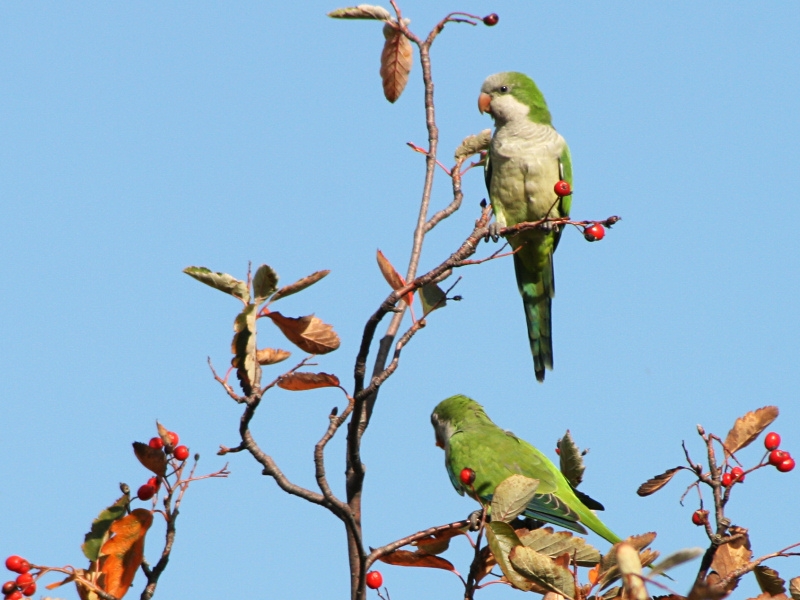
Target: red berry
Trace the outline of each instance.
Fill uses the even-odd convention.
[[[146,501],[151,499],[156,493],[156,488],[148,483],[143,485],[138,489],[137,496],[140,500]]]
[[[766,449],[772,451],[777,449],[780,445],[781,439],[780,435],[774,432],[769,432],[766,436],[764,440],[764,445]]]
[[[567,196],[572,194],[571,186],[570,183],[564,180],[559,180],[554,186],[554,190],[557,195],[561,197]]]
[[[483,23],[488,26],[493,26],[497,24],[499,20],[499,16],[495,13],[491,13],[483,18]]]
[[[32,583],[26,587],[22,590],[22,594],[23,596],[27,596],[29,597],[34,595],[36,591],[36,583]]]
[[[707,521],[708,511],[699,509],[692,514],[692,523],[698,526],[704,525]]]
[[[605,235],[605,231],[603,225],[599,223],[594,224],[584,228],[584,237],[587,241],[592,242],[601,240]]]
[[[476,476],[475,471],[468,467],[465,467],[460,473],[460,479],[463,484],[469,486],[473,484]]]
[[[366,574],[366,583],[369,588],[374,589],[379,589],[383,582],[382,574],[378,571],[372,571]]]
[[[6,559],[5,564],[6,568],[11,571],[19,573],[25,572],[20,569],[21,565],[26,561],[21,557],[17,555],[11,555]]]
[[[148,480],[146,484],[147,485],[152,486],[157,492],[160,488],[160,479],[154,476],[149,479]]]
[[[5,600],[22,600],[23,596],[23,593],[18,590],[17,590],[5,596]]]
[[[168,432],[168,437],[170,441],[170,446],[174,446],[173,447],[177,445],[179,441],[179,437],[177,433],[173,432]]]
[[[161,438],[159,437],[154,437],[149,440],[148,445],[152,448],[157,449],[161,449],[163,446],[163,442]]]
[[[777,467],[779,464],[789,457],[789,453],[785,451],[777,450],[777,449],[770,452],[768,459],[769,464]]]
[[[729,487],[732,483],[733,482],[733,478],[731,474],[726,472],[722,475],[721,480],[721,484],[725,487]]]
[[[794,469],[795,465],[795,461],[790,455],[775,467],[781,472],[788,472]]]
[[[730,473],[733,481],[742,483],[746,479],[742,468],[737,466],[732,469]]]
[[[22,588],[26,587],[34,581],[33,576],[29,573],[21,573],[16,579],[15,583],[17,587]]]
[[[188,448],[184,444],[175,448],[173,453],[175,458],[180,461],[184,461],[188,458],[190,453]]]
[[[2,592],[4,595],[8,595],[17,590],[17,587],[15,581],[8,581],[3,584],[2,588]]]

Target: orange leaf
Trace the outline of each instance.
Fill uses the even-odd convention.
[[[597,582],[599,577],[600,567],[599,563],[593,567],[589,570],[587,575],[589,582],[594,586]]]
[[[120,599],[126,594],[143,559],[145,536],[153,521],[153,514],[148,510],[141,508],[133,510],[129,515],[114,522],[110,529],[113,537],[106,542],[101,549],[101,555],[99,561],[99,570],[104,576],[103,587],[104,591]]]
[[[335,375],[324,373],[295,372],[280,378],[277,384],[280,388],[292,391],[301,391],[327,387],[338,387],[340,384],[339,379]]]
[[[729,432],[725,440],[725,448],[726,452],[734,453],[740,449],[745,447],[757,438],[759,434],[777,418],[779,413],[778,408],[774,406],[767,406],[750,412],[737,419],[733,427]]]
[[[325,323],[313,315],[296,318],[286,317],[279,312],[271,312],[265,316],[270,318],[288,339],[302,350],[311,354],[325,354],[336,350],[340,344],[339,336],[333,331],[332,326]]]
[[[396,291],[406,286],[405,280],[396,270],[390,262],[379,249],[377,252],[377,261],[382,274],[389,285]],[[402,297],[408,306],[411,306],[413,299],[413,292],[409,292]]]
[[[133,446],[134,452],[137,458],[143,466],[154,473],[155,475],[162,476],[166,473],[167,462],[167,458],[163,450],[153,448],[146,444],[134,441]]]
[[[382,80],[385,98],[392,104],[399,98],[407,83],[412,64],[413,50],[410,41],[400,32],[390,25],[386,24],[382,30],[386,41],[382,52],[380,73]]]
[[[264,348],[256,351],[256,360],[262,365],[268,365],[275,364],[284,360],[291,356],[290,352],[280,349]]]
[[[454,572],[455,568],[452,563],[440,557],[418,552],[412,552],[404,550],[397,550],[380,558],[381,561],[390,564],[399,566],[420,567],[436,568]]]

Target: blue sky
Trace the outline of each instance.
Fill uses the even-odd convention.
[[[130,442],[152,437],[156,418],[178,432],[209,472],[225,464],[216,448],[235,444],[240,410],[210,378],[205,357],[226,365],[237,303],[180,273],[189,264],[244,276],[248,261],[271,264],[286,284],[319,268],[333,271],[321,284],[281,302],[284,314],[317,314],[341,334],[341,349],[318,360],[320,370],[336,373],[349,388],[362,327],[388,292],[373,258],[378,247],[399,267],[406,263],[422,185],[424,160],[404,143],[425,144],[420,68],[415,62],[407,90],[394,106],[383,100],[378,72],[380,24],[331,21],[324,14],[338,5],[314,1],[278,6],[265,3],[3,3],[0,7],[0,240],[5,272],[0,304],[1,358],[6,370],[2,409],[0,554],[18,553],[39,564],[83,566],[79,545],[95,514],[116,498],[118,481],[137,487],[148,477],[131,453]],[[634,495],[640,482],[682,461],[681,440],[701,459],[696,423],[724,436],[737,416],[766,404],[778,405],[785,448],[800,451],[796,375],[798,368],[799,160],[800,8],[796,3],[539,3],[471,0],[452,5],[408,0],[400,5],[421,35],[449,10],[500,14],[496,28],[448,25],[433,48],[441,158],[447,163],[461,138],[491,125],[475,108],[480,84],[492,72],[517,69],[534,77],[548,100],[555,124],[571,145],[575,172],[574,218],[624,218],[601,243],[587,244],[577,232],[566,231],[555,259],[559,292],[554,301],[555,368],[542,386],[535,382],[509,259],[460,270],[462,301],[437,312],[403,353],[400,370],[384,387],[363,447],[367,473],[364,506],[365,542],[375,547],[429,526],[463,518],[474,505],[452,492],[428,421],[433,406],[446,396],[463,392],[482,402],[494,420],[549,453],[567,428],[589,453],[583,490],[605,503],[604,522],[621,535],[656,530],[662,552],[705,544],[704,535],[689,523],[696,502],[679,503],[688,475],[648,499]],[[235,593],[258,597],[346,597],[348,581],[343,528],[329,513],[281,493],[246,456],[233,455],[230,479],[196,483],[185,497],[172,559],[157,597],[213,597]],[[312,450],[341,394],[324,391],[269,393],[253,429],[292,480],[313,487]],[[728,504],[732,522],[749,527],[756,556],[800,541],[796,503],[798,475],[765,470],[752,474]],[[486,190],[477,169],[466,177],[464,208],[428,236],[420,266],[428,269],[445,259],[470,232]],[[381,569],[393,598],[460,596],[460,583],[449,573],[386,566]],[[335,491],[342,493],[343,444],[336,438],[327,454]],[[469,569],[466,544],[456,542],[448,556],[463,573]],[[800,573],[800,560],[770,562],[786,580]],[[448,203],[448,181],[438,174],[433,207]],[[261,325],[262,345],[287,345],[273,327]],[[686,592],[695,567],[676,571],[675,590]],[[479,598],[506,598],[516,592],[492,585]],[[761,457],[755,446],[740,457],[749,467]],[[735,593],[756,595],[751,577]],[[61,588],[58,597],[77,597],[72,588]],[[146,553],[161,549],[154,535]]]

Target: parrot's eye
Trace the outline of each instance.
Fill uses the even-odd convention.
[[[509,86],[501,86],[499,89],[500,92],[503,93],[507,93],[509,88],[507,87]]]

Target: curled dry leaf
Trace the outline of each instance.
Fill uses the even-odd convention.
[[[379,560],[385,563],[400,566],[435,568],[455,572],[455,568],[452,563],[443,558],[422,552],[413,552],[405,550],[397,550],[389,554],[382,556]]]
[[[767,427],[778,417],[779,411],[777,407],[773,406],[766,406],[750,412],[739,418],[736,421],[726,437],[724,444],[726,453],[734,453],[740,449],[745,447],[755,440],[762,431]]]
[[[568,429],[563,437],[557,441],[557,447],[559,451],[559,455],[560,469],[562,473],[569,482],[573,488],[577,488],[582,481],[585,470],[581,451],[575,443]]]
[[[332,326],[325,323],[313,315],[304,316],[299,318],[285,317],[279,312],[272,312],[267,315],[290,341],[302,350],[311,354],[325,354],[336,350],[340,344],[340,340],[338,336],[333,330]]]
[[[290,357],[291,353],[282,349],[264,348],[256,351],[256,359],[260,365],[264,366],[278,363]]]
[[[781,578],[776,570],[764,565],[755,566],[754,574],[761,590],[770,596],[777,596],[786,593],[785,581]]]
[[[331,270],[321,270],[315,272],[288,285],[281,288],[271,297],[270,302],[274,302],[279,299],[283,298],[301,291],[321,280],[329,274]]]
[[[115,521],[109,529],[113,536],[102,546],[98,563],[99,571],[104,574],[103,583],[103,590],[116,598],[121,599],[128,590],[143,559],[145,536],[153,521],[152,513],[148,510],[140,508],[132,511],[126,516]]]
[[[488,148],[491,141],[491,129],[485,129],[476,135],[469,135],[463,140],[454,153],[454,157],[456,161],[468,158],[473,155],[478,153]]]
[[[152,448],[147,444],[134,441],[133,446],[134,452],[137,458],[143,466],[158,476],[162,476],[166,473],[167,461],[167,457],[163,450]]]
[[[389,285],[396,291],[406,286],[405,279],[400,275],[390,262],[380,250],[378,250],[376,256],[378,264],[382,274]],[[406,293],[402,299],[410,306],[413,301],[413,292]]]
[[[674,468],[669,469],[663,473],[652,478],[641,485],[637,490],[637,494],[642,497],[650,495],[661,489],[663,487],[671,480],[675,473],[684,468],[679,466]]]
[[[232,340],[231,350],[234,355],[231,361],[231,365],[236,368],[237,377],[245,394],[249,396],[260,383],[260,367],[256,359],[256,330],[257,304],[248,304],[236,318],[234,324],[235,333]]]
[[[733,526],[729,530],[731,534],[744,534],[743,537],[734,541],[720,545],[714,555],[710,569],[717,573],[723,580],[732,572],[747,564],[752,559],[752,553],[748,536],[745,529]]]
[[[327,387],[338,387],[340,384],[339,379],[335,375],[324,373],[295,372],[282,377],[278,380],[277,385],[280,388],[291,391],[302,391]]]
[[[800,600],[800,577],[794,577],[790,581],[789,591],[793,600]]]
[[[412,542],[412,545],[417,547],[419,552],[430,554],[439,554],[447,550],[451,539],[456,536],[465,534],[466,529],[451,528],[443,530],[425,538]]]
[[[353,7],[340,8],[330,12],[328,16],[332,18],[347,19],[362,19],[381,20],[386,21],[392,18],[388,10],[380,6],[363,4]]]
[[[209,286],[234,296],[247,303],[250,296],[247,284],[243,281],[239,280],[228,274],[219,272],[214,272],[204,267],[199,267],[191,266],[184,269],[183,272]]]
[[[265,300],[277,290],[278,276],[276,272],[268,265],[262,264],[257,270],[252,280],[253,292],[255,296],[254,304],[259,304]]]
[[[381,63],[380,74],[382,79],[384,94],[389,102],[394,103],[401,95],[407,83],[412,64],[413,50],[410,41],[399,31],[387,23],[383,29],[385,42],[381,57]]]

